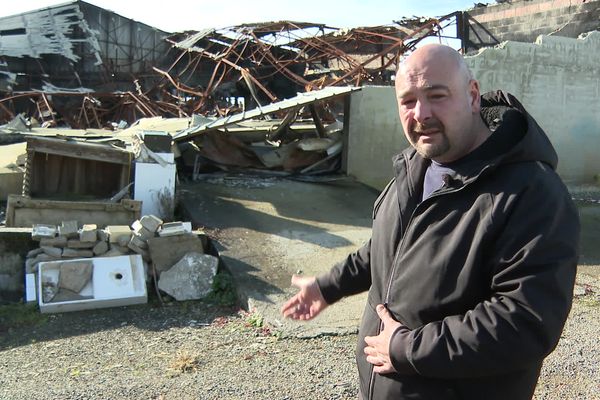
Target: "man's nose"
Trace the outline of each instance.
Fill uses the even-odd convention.
[[[414,118],[417,122],[422,123],[426,121],[428,119],[432,117],[430,105],[425,101],[422,101],[418,100],[416,104],[414,110]]]

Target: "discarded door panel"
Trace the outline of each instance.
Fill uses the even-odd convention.
[[[30,227],[36,224],[45,224],[60,225],[62,221],[85,221],[103,227],[109,225],[129,225],[140,218],[142,202],[123,198],[120,203],[100,202],[79,202],[33,199],[25,196],[15,195],[8,195],[6,221],[6,227]]]
[[[62,312],[140,304],[147,303],[147,297],[144,264],[140,255],[130,255],[132,256],[109,257],[98,257],[90,259],[81,259],[65,261],[40,262],[38,280],[38,302],[41,313]],[[92,277],[77,295],[82,299],[55,301],[51,298],[44,298],[43,292],[50,287],[58,287],[59,283],[60,268],[63,263],[93,262],[93,268]]]

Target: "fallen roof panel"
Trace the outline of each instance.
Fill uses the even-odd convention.
[[[317,91],[300,93],[295,97],[274,103],[265,106],[261,106],[251,110],[218,119],[202,125],[192,127],[177,134],[173,138],[175,142],[187,141],[203,133],[220,129],[233,124],[250,119],[276,112],[290,109],[319,101],[336,97],[362,89],[358,87],[327,87]]]

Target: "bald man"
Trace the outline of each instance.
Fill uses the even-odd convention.
[[[299,320],[309,320],[343,297],[369,290],[368,299],[361,323],[356,357],[360,379],[360,399],[450,399],[505,400],[532,399],[543,359],[555,348],[570,309],[578,256],[579,218],[569,194],[555,171],[558,157],[544,132],[514,97],[501,91],[483,95],[459,52],[442,45],[426,45],[413,52],[399,68],[395,82],[401,124],[411,146],[393,159],[394,177],[375,202],[371,240],[321,277],[292,276],[292,284],[300,290],[281,307],[284,316]]]

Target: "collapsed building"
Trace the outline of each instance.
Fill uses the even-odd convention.
[[[389,104],[393,104],[393,74],[403,56],[425,39],[457,40],[464,54],[512,39],[524,38],[524,32],[567,34],[576,38],[582,31],[597,30],[600,1],[531,0],[491,5],[477,4],[475,8],[436,18],[409,18],[384,26],[344,29],[308,22],[278,21],[177,33],[163,32],[80,0],[0,20],[0,125],[0,144],[27,140],[22,159],[17,162],[21,174],[17,187],[8,188],[6,226],[23,227],[38,223],[57,224],[74,219],[87,224],[108,225],[112,220],[124,225],[150,212],[144,211],[154,202],[152,214],[172,216],[176,176],[198,178],[205,171],[248,171],[309,180],[341,170],[378,189],[389,177],[377,175],[378,162],[403,145],[395,141],[403,137]],[[557,76],[539,67],[550,53],[562,52],[568,45],[558,41],[554,50],[549,46],[519,50],[532,56],[520,71],[540,71],[544,78]],[[487,77],[502,58],[509,67],[498,68],[519,85],[526,80],[514,79],[517,62],[500,49],[488,59],[471,60]],[[592,74],[587,70],[581,72],[590,98],[597,97]],[[596,46],[598,38],[594,37],[571,46],[584,50]],[[556,84],[569,85],[563,99],[569,100],[575,85],[566,78]],[[132,149],[132,136],[142,140],[141,151]],[[529,84],[528,89],[551,86],[544,80],[536,86]],[[529,91],[546,101],[545,93]],[[512,57],[519,53],[508,46]],[[142,201],[137,192],[148,194]],[[80,129],[49,129],[45,127]]]
[[[21,113],[49,126],[67,126],[73,128],[104,128],[123,121],[129,124],[142,117],[189,117],[193,114],[218,116],[292,97],[301,92],[337,85],[389,84],[400,56],[426,37],[441,34],[440,20],[432,18],[416,18],[399,21],[388,26],[342,29],[314,23],[283,21],[170,34],[81,1],[74,2],[0,19],[3,28],[0,33],[0,123],[6,123]]]
[[[78,128],[109,128],[122,127],[144,117],[190,117],[194,114],[218,117],[292,97],[298,93],[333,86],[390,85],[400,58],[427,37],[458,40],[463,53],[470,52],[508,40],[532,42],[537,35],[554,33],[571,38],[598,28],[599,1],[566,1],[533,0],[529,1],[500,2],[492,5],[476,3],[474,8],[435,18],[405,18],[383,26],[343,29],[322,24],[289,21],[269,22],[187,32],[168,33],[82,1],[75,1],[0,19],[0,125],[22,114],[40,124]]]

